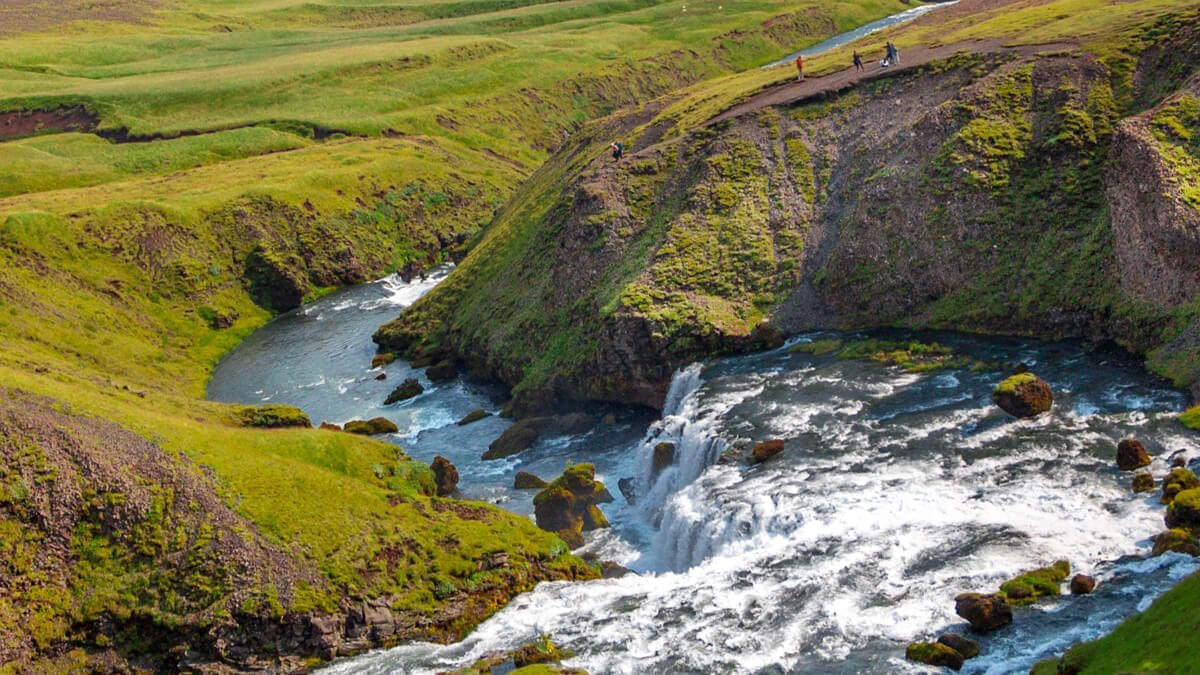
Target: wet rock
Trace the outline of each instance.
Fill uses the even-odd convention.
[[[452,361],[447,359],[430,366],[426,369],[425,374],[431,381],[436,382],[450,380],[457,376],[457,369]]]
[[[991,631],[1012,623],[1012,608],[1005,600],[1004,596],[996,594],[964,593],[955,597],[955,610],[958,615],[970,623],[973,629],[980,631]]]
[[[377,375],[376,375],[374,379],[378,381],[382,381],[387,379],[387,374],[384,372],[382,372]]]
[[[1131,486],[1133,492],[1138,493],[1153,491],[1155,487],[1155,482],[1153,476],[1149,473],[1137,473],[1133,478]]]
[[[486,418],[491,416],[491,413],[482,409],[477,409],[470,412],[457,422],[457,426],[464,426]]]
[[[1190,531],[1183,529],[1172,529],[1160,533],[1152,537],[1153,545],[1152,555],[1157,556],[1167,552],[1175,552],[1192,555],[1200,555],[1200,544],[1195,536]]]
[[[961,669],[965,659],[958,651],[947,645],[937,642],[920,642],[911,644],[906,648],[905,656],[907,660],[940,667],[946,667],[956,671]]]
[[[523,471],[519,471],[515,476],[513,485],[514,489],[538,489],[545,488],[548,484],[545,480],[531,473]]]
[[[423,393],[424,389],[420,382],[414,378],[407,378],[388,395],[383,404],[388,405],[413,398]]]
[[[1085,595],[1093,592],[1097,583],[1095,579],[1089,575],[1077,574],[1070,580],[1070,591],[1072,595]]]
[[[1184,468],[1177,468],[1171,470],[1164,478],[1162,482],[1162,493],[1160,501],[1165,504],[1170,504],[1181,491],[1200,488],[1200,480],[1191,470]]]
[[[652,467],[654,476],[658,474],[673,463],[676,450],[676,444],[668,442],[660,442],[653,447],[652,460]]]
[[[372,358],[371,365],[372,368],[377,368],[385,366],[391,363],[395,360],[396,356],[394,353],[388,352],[377,354]]]
[[[1048,384],[1032,373],[1027,372],[1014,375],[1001,382],[993,392],[993,399],[996,404],[1011,415],[1020,418],[1032,417],[1050,410],[1054,397]]]
[[[959,634],[951,633],[947,633],[940,636],[936,642],[943,644],[955,650],[962,656],[964,660],[976,657],[980,651],[980,647],[977,642]]]
[[[620,492],[628,503],[632,505],[636,503],[636,483],[634,478],[630,477],[625,477],[618,480],[618,487]]]
[[[601,423],[608,426],[616,425],[616,415],[610,412],[604,415],[601,420]]]
[[[342,431],[342,427],[336,424],[326,422],[322,422],[319,427],[319,429],[331,431]]]
[[[459,481],[459,473],[456,467],[446,458],[437,454],[431,464],[431,468],[433,472],[436,488],[436,494],[443,497],[452,493],[455,489]]]
[[[601,578],[608,579],[620,578],[634,573],[632,570],[612,561],[601,561],[600,566]]]
[[[1171,460],[1170,464],[1172,468],[1187,468],[1187,460],[1186,456],[1181,453],[1177,453]]]
[[[490,444],[488,450],[483,453],[482,460],[488,460],[499,459],[513,455],[523,451],[532,446],[539,436],[539,432],[533,427],[517,423],[507,429],[494,441]]]
[[[366,421],[360,420],[351,420],[344,425],[343,430],[349,433],[353,433],[363,435],[376,435],[388,433],[396,433],[399,429],[394,423],[387,419],[382,417],[377,417]]]
[[[595,470],[593,464],[579,464],[570,467],[558,478],[536,495],[534,501],[536,522],[539,527],[545,530],[558,533],[572,546],[572,541],[582,541],[581,532],[589,530],[608,527],[608,522],[597,504],[613,499],[602,483],[595,480]],[[570,534],[580,535],[577,539]]]
[[[1017,605],[1024,605],[1033,603],[1043,596],[1056,596],[1060,594],[1060,585],[1070,574],[1070,563],[1064,559],[1056,562],[1051,566],[1028,571],[1002,584],[1000,588],[1002,594],[1009,603]]]
[[[749,460],[751,464],[762,463],[779,454],[784,450],[785,444],[785,440],[775,439],[759,442],[754,445]]]
[[[1200,530],[1200,488],[1193,488],[1180,491],[1175,496],[1167,510],[1165,520],[1167,527],[1172,529],[1181,528],[1195,531]]]
[[[1117,447],[1117,452],[1116,459],[1118,467],[1123,471],[1131,471],[1151,464],[1151,459],[1143,444],[1135,439],[1128,438],[1120,441]]]

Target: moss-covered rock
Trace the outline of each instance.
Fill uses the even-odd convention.
[[[752,464],[762,463],[783,452],[785,445],[785,441],[781,439],[774,439],[756,443],[751,451],[748,461]]]
[[[343,431],[361,435],[375,435],[398,432],[398,427],[391,421],[383,417],[376,417],[368,420],[353,420],[346,422],[343,427]]]
[[[487,460],[501,459],[524,451],[536,442],[540,434],[538,429],[528,423],[518,422],[507,429],[494,441],[490,444],[488,449],[482,454],[482,459]]]
[[[372,359],[371,364],[371,368],[380,368],[394,362],[396,355],[391,352],[384,352],[375,355]]]
[[[958,615],[969,622],[973,629],[985,632],[995,630],[1012,622],[1012,610],[1003,594],[995,594],[964,593],[955,597],[955,610]]]
[[[413,398],[423,393],[425,389],[416,378],[407,378],[390,393],[384,401],[384,405],[388,405]]]
[[[1131,471],[1151,464],[1151,459],[1144,446],[1140,441],[1130,438],[1121,440],[1118,444],[1116,454],[1116,460],[1118,467],[1123,471]]]
[[[1170,504],[1181,491],[1200,488],[1200,479],[1189,468],[1174,468],[1164,478],[1162,482],[1162,490],[1160,501],[1165,504]]]
[[[459,481],[459,473],[456,467],[446,458],[437,454],[431,464],[431,469],[433,473],[437,496],[448,496],[454,491]]]
[[[251,427],[268,428],[311,427],[312,423],[307,414],[302,410],[293,406],[281,404],[269,404],[253,406],[239,406],[234,414],[240,425]]]
[[[1131,488],[1134,493],[1150,492],[1154,490],[1155,486],[1155,481],[1151,473],[1145,472],[1135,474],[1132,480]]]
[[[531,489],[541,489],[548,486],[548,482],[531,473],[524,471],[518,471],[514,478],[513,488],[522,490]]]
[[[1029,571],[1005,582],[1000,586],[1000,591],[1008,602],[1015,605],[1025,605],[1034,603],[1041,597],[1059,595],[1061,583],[1070,575],[1070,563],[1065,560],[1060,560],[1050,566]]]
[[[1050,410],[1053,400],[1053,394],[1048,384],[1032,373],[1025,372],[1014,375],[1002,381],[994,390],[992,395],[995,403],[1009,414],[1020,418],[1031,417]]]
[[[940,667],[946,667],[956,671],[961,669],[964,663],[964,656],[951,647],[939,642],[921,642],[911,644],[906,648],[905,655],[906,659],[917,662]]]
[[[1167,527],[1173,529],[1186,529],[1192,531],[1200,531],[1200,488],[1192,488],[1178,492],[1167,509],[1165,519]]]
[[[940,636],[936,642],[943,644],[955,650],[966,660],[976,657],[980,652],[980,647],[977,642],[964,636],[953,633],[947,633]]]
[[[558,533],[573,533],[577,535],[584,531],[609,527],[608,521],[597,505],[612,501],[612,496],[601,482],[595,480],[595,469],[593,464],[578,464],[567,468],[562,475],[537,494],[534,499],[535,516],[538,526],[545,530]],[[572,536],[563,538],[570,544],[581,540]]]
[[[482,409],[477,409],[468,413],[456,423],[459,426],[465,426],[491,416],[491,413]]]
[[[1085,595],[1093,592],[1097,584],[1096,579],[1092,576],[1081,574],[1077,574],[1070,580],[1070,591],[1072,595]]]
[[[1193,555],[1200,555],[1200,545],[1195,534],[1185,529],[1171,529],[1152,536],[1153,546],[1152,555],[1157,556],[1167,552],[1175,552]]]

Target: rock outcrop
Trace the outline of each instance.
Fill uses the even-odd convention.
[[[455,490],[459,481],[459,473],[456,467],[446,458],[437,454],[431,464],[431,469],[433,473],[437,496],[448,496]]]
[[[519,420],[510,427],[498,438],[490,444],[488,450],[482,455],[482,459],[487,460],[499,459],[519,453],[529,448],[542,436],[561,436],[582,434],[595,426],[595,419],[583,413],[572,413],[567,415],[534,417]]]
[[[955,597],[955,610],[958,615],[970,623],[973,629],[983,632],[995,630],[1011,623],[1012,619],[1012,611],[1010,606],[1003,595],[995,594],[963,593]]]
[[[413,398],[423,393],[425,388],[414,378],[407,378],[390,393],[384,401],[384,405],[388,405]]]
[[[540,489],[545,488],[548,484],[545,480],[531,473],[524,471],[518,471],[514,478],[513,488],[522,490],[531,489]]]
[[[603,484],[595,480],[595,469],[593,464],[577,464],[565,470],[563,474],[536,495],[534,500],[536,521],[539,528],[560,534],[568,544],[581,543],[581,532],[608,527],[608,522],[598,504],[612,501],[612,497]]]
[[[365,435],[378,435],[388,433],[394,433],[398,432],[398,427],[392,422],[386,418],[382,417],[376,417],[368,420],[352,420],[345,423],[343,427],[343,431],[356,434]]]

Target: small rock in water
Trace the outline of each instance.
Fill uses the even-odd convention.
[[[618,480],[618,486],[619,490],[628,503],[632,505],[636,503],[636,499],[635,480],[631,477],[625,477]]]
[[[964,662],[964,657],[955,649],[939,642],[921,642],[909,644],[904,655],[908,660],[935,666],[949,668],[956,671],[960,670]]]
[[[1096,580],[1090,576],[1082,574],[1077,574],[1070,580],[1070,590],[1072,595],[1084,595],[1092,593],[1096,586]]]
[[[470,412],[457,422],[457,426],[464,426],[486,418],[491,416],[491,413],[481,409],[477,409]]]
[[[1153,491],[1155,487],[1155,482],[1153,476],[1149,473],[1143,472],[1134,475],[1131,485],[1133,492],[1137,493]]]
[[[386,372],[380,372],[374,379],[378,381],[382,381],[387,379],[387,375]]]
[[[390,405],[397,402],[413,398],[421,394],[424,390],[419,381],[414,378],[408,378],[391,392],[385,400],[384,405]]]
[[[540,489],[545,487],[549,484],[545,480],[531,473],[524,471],[519,471],[515,476],[513,485],[514,489]]]
[[[1117,447],[1116,461],[1119,468],[1124,471],[1131,471],[1151,464],[1151,459],[1144,446],[1141,442],[1131,438],[1121,440]]]
[[[1187,530],[1183,529],[1172,529],[1160,533],[1151,538],[1154,544],[1152,555],[1157,556],[1167,552],[1176,552],[1191,555],[1200,555],[1200,545],[1197,541],[1197,537]]]
[[[959,634],[951,633],[942,634],[936,641],[953,649],[962,655],[963,659],[970,659],[979,655],[980,647],[977,642]]]
[[[380,354],[376,354],[371,361],[371,368],[377,368],[387,365],[393,362],[396,358],[395,353],[387,352]]]
[[[1012,611],[1010,606],[1001,595],[995,594],[965,593],[955,597],[955,610],[958,615],[969,622],[973,629],[980,631],[992,631],[1012,623]]]
[[[653,474],[656,475],[673,463],[676,450],[676,444],[668,442],[661,442],[656,444],[653,450],[652,463]]]
[[[601,577],[605,579],[611,579],[620,578],[634,573],[632,570],[617,563],[610,561],[602,561],[600,564]]]
[[[1053,400],[1053,394],[1048,384],[1032,373],[1025,372],[1008,377],[998,385],[993,392],[993,399],[996,404],[1011,415],[1020,418],[1032,417],[1050,410]]]
[[[760,442],[755,444],[751,452],[750,463],[755,464],[764,462],[782,452],[785,446],[785,441],[780,439],[774,439]]]
[[[436,488],[437,495],[443,497],[452,493],[455,489],[459,481],[459,473],[456,467],[446,458],[437,454],[431,464],[431,468],[433,472]]]
[[[452,379],[457,375],[457,368],[451,360],[447,359],[428,367],[425,372],[426,376],[433,382],[444,381]]]

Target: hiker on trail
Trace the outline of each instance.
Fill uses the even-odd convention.
[[[805,77],[803,71],[803,56],[799,55],[795,60],[798,76],[798,81],[804,81]]]
[[[898,47],[891,43],[891,60],[893,65],[897,65],[900,63],[899,58],[899,52]]]
[[[614,161],[620,160],[623,154],[623,144],[619,141],[615,141],[609,145],[612,149],[612,157]]]
[[[861,55],[855,50],[853,53],[853,63],[856,71],[861,71],[865,70],[862,62]]]

